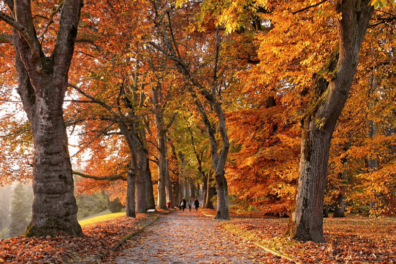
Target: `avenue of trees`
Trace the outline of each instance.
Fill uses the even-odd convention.
[[[224,0],[170,1],[158,0],[84,1],[80,0],[44,1],[1,0],[0,5],[0,102],[2,111],[0,122],[0,185],[32,181],[34,195],[31,219],[24,228],[26,236],[51,236],[62,230],[72,236],[84,235],[77,220],[77,205],[75,195],[104,193],[112,200],[118,199],[126,208],[126,215],[131,218],[152,208],[166,209],[166,203],[178,204],[182,198],[195,197],[201,189],[205,208],[217,208],[216,219],[228,220],[230,205],[263,210],[269,214],[286,215],[290,218],[286,235],[307,241],[323,242],[323,215],[332,209],[335,217],[344,217],[347,211],[375,216],[389,214],[396,208],[396,163],[395,47],[396,3],[383,0],[328,0],[320,1]],[[71,157],[69,147],[77,149]],[[17,202],[12,199],[9,206]]]

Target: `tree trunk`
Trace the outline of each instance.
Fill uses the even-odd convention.
[[[35,151],[33,167],[34,180],[33,183],[34,196],[33,205],[33,215],[31,223],[25,233],[26,236],[44,236],[48,235],[53,236],[58,232],[62,231],[74,236],[78,236],[82,235],[82,231],[77,219],[76,215],[78,211],[74,194],[74,188],[71,164],[68,149],[68,141],[63,116],[62,104],[52,99],[56,96],[51,95],[53,84],[51,80],[47,80],[48,87],[43,88],[49,92],[41,98],[36,96],[36,103],[34,111],[30,114],[34,141],[34,147]]]
[[[338,218],[345,217],[345,197],[341,192],[339,196],[338,195],[338,200],[336,206],[333,216],[334,218]]]
[[[229,211],[228,190],[227,183],[224,173],[224,172],[220,174],[216,173],[215,177],[217,185],[217,213],[215,219],[229,219]]]
[[[166,209],[166,187],[165,189],[166,184],[165,171],[165,167],[164,163],[165,161],[161,155],[159,159],[158,174],[158,183],[157,188],[158,192],[157,207],[161,209]]]
[[[191,191],[191,198],[195,198],[196,194],[195,193],[195,183],[193,178],[191,181],[190,187]]]
[[[149,166],[149,161],[146,156],[146,168],[147,168],[145,172],[145,182],[146,192],[145,190],[146,196],[146,208],[149,209],[155,209],[155,203],[153,185],[152,180],[150,167]]]
[[[63,111],[62,107],[68,83],[68,73],[73,54],[81,8],[83,4],[81,0],[70,0],[65,2],[62,9],[56,43],[54,50],[50,57],[45,56],[37,37],[34,27],[30,1],[15,1],[7,0],[5,1],[13,15],[5,20],[2,12],[0,18],[13,27],[13,43],[15,51],[16,68],[19,78],[19,85],[17,90],[21,98],[27,116],[31,124],[35,151],[33,165],[33,185],[34,195],[32,220],[25,233],[26,236],[53,236],[62,231],[73,236],[82,236],[82,231],[77,219],[77,207],[75,198],[72,171],[68,149],[68,142],[66,130],[63,118]]]
[[[203,208],[214,209],[214,205],[213,204],[212,199],[216,194],[216,188],[213,183],[214,179],[212,179],[211,174],[211,172],[208,172],[208,174],[207,180],[208,178],[207,189],[206,202],[203,207]]]
[[[139,162],[138,161],[139,166],[138,175],[137,174],[136,191],[137,192],[136,199],[137,207],[136,209],[137,213],[143,213],[147,212],[146,191],[146,186],[147,170],[150,168],[147,168],[148,162],[147,163],[146,153],[143,148],[142,146],[138,146],[137,150],[138,154]],[[139,140],[134,140],[137,141]]]
[[[165,175],[166,187],[165,185],[166,193],[166,201],[171,203],[173,195],[172,194],[172,184],[170,180],[169,169],[168,150],[166,144],[167,139],[165,134],[164,138],[165,138],[164,154],[165,158]]]
[[[203,200],[203,207],[206,208],[205,205],[206,207],[207,201],[208,185],[208,178],[206,173],[204,173],[203,176],[202,194]]]
[[[337,11],[342,13],[342,18],[339,22],[339,46],[334,51],[323,67],[314,77],[310,103],[302,121],[302,136],[298,186],[295,203],[289,223],[287,234],[291,236],[305,241],[324,242],[323,229],[323,208],[330,143],[336,123],[348,97],[350,88],[357,68],[359,52],[373,9],[369,0],[358,2],[362,5],[355,5],[355,0],[345,0],[337,4]],[[328,83],[328,76],[333,77]]]
[[[127,197],[126,216],[129,217],[136,217],[135,204],[135,190],[136,174],[134,170],[129,169],[128,171],[127,180]]]

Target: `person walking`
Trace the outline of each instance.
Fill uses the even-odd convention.
[[[183,202],[182,200],[178,205],[180,211],[181,209],[182,211],[182,206]]]
[[[194,203],[196,211],[198,211],[199,206],[199,202],[197,198],[196,198]]]
[[[186,208],[187,204],[187,203],[185,198],[184,197],[182,201],[182,205],[183,213]]]

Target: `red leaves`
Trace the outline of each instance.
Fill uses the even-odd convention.
[[[139,224],[146,219],[146,215],[138,214],[136,219],[132,218],[120,217],[109,221],[97,223],[83,227],[83,231],[86,237],[80,237],[76,238],[61,234],[54,237],[27,238],[20,236],[0,241],[0,264],[4,259],[4,262],[29,263],[27,262],[40,263],[64,263],[64,261],[72,259],[79,260],[84,256],[89,256],[107,253],[108,249],[126,235],[140,229]]]

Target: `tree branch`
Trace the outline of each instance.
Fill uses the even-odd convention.
[[[39,56],[40,52],[40,48],[37,42],[29,33],[27,29],[17,21],[13,18],[7,15],[2,12],[0,12],[0,20],[2,20],[11,26],[19,32],[26,41],[28,44],[32,52],[35,56]]]
[[[87,178],[97,180],[101,180],[112,181],[121,180],[125,181],[127,180],[126,177],[120,175],[110,176],[93,176],[85,174],[80,172],[72,171],[73,174],[76,175],[80,176],[84,178]]]
[[[309,6],[297,11],[291,11],[292,14],[296,14],[304,11],[309,9],[320,5],[328,1],[326,0],[324,0],[320,2],[319,3]]]

